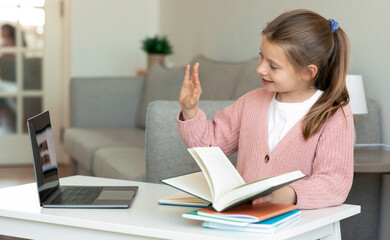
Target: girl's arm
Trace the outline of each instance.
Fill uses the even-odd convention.
[[[182,117],[182,112],[179,113],[177,120],[178,127],[180,135],[184,142],[189,148],[194,147],[219,146],[227,156],[238,151],[238,143],[240,124],[240,120],[242,100],[240,99],[233,104],[227,107],[216,114],[214,116],[212,120],[206,120],[206,115],[201,109],[197,108],[197,113],[194,118],[184,121]]]
[[[317,145],[316,154],[313,164],[313,171],[310,177],[306,179],[300,180],[290,185],[295,190],[297,197],[297,204],[299,208],[306,209],[319,208],[342,204],[346,199],[352,186],[354,167],[354,141],[355,135],[353,117],[349,107],[344,107],[345,118],[341,109],[329,121],[326,125]]]
[[[252,204],[259,204],[264,202],[275,203],[280,203],[297,204],[298,209],[310,209],[327,207],[342,204],[347,197],[352,185],[354,161],[353,158],[354,138],[355,136],[352,113],[350,111],[349,107],[344,108],[345,115],[339,110],[336,114],[327,124],[318,142],[315,157],[313,161],[313,170],[311,175],[307,178],[295,182],[288,186],[279,189],[268,195],[258,199],[253,200]]]

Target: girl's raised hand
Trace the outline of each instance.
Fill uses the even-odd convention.
[[[193,68],[193,72],[190,78],[190,65],[186,66],[185,74],[179,98],[179,102],[182,108],[182,112],[184,120],[190,119],[196,116],[197,112],[197,108],[196,107],[202,92],[201,84],[200,84],[198,71],[199,67],[199,63],[196,63]]]

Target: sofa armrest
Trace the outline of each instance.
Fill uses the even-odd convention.
[[[135,127],[135,122],[143,90],[144,78],[126,77],[106,77],[86,78],[72,78],[70,85],[70,123],[71,127],[81,127],[85,128],[102,127]]]
[[[179,103],[176,101],[162,101],[158,100],[152,102],[148,105],[146,118],[146,182],[159,182],[159,180],[184,174],[200,170],[196,163],[187,151],[187,147],[182,140],[178,131],[176,118],[178,113],[181,108]],[[228,106],[234,103],[234,101],[200,101],[198,105],[206,114],[207,119],[212,119],[215,113]],[[237,154],[234,154],[228,157],[235,165]]]

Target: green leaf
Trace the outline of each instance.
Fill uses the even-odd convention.
[[[169,41],[166,36],[161,36],[160,38],[157,34],[155,37],[147,37],[143,40],[142,41],[142,48],[146,53],[151,54],[172,54],[173,52],[171,44],[170,45]]]

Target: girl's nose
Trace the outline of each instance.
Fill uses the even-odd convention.
[[[260,63],[259,64],[259,65],[256,70],[258,74],[262,76],[266,76],[267,75],[267,71],[265,67],[264,68],[264,64]]]

